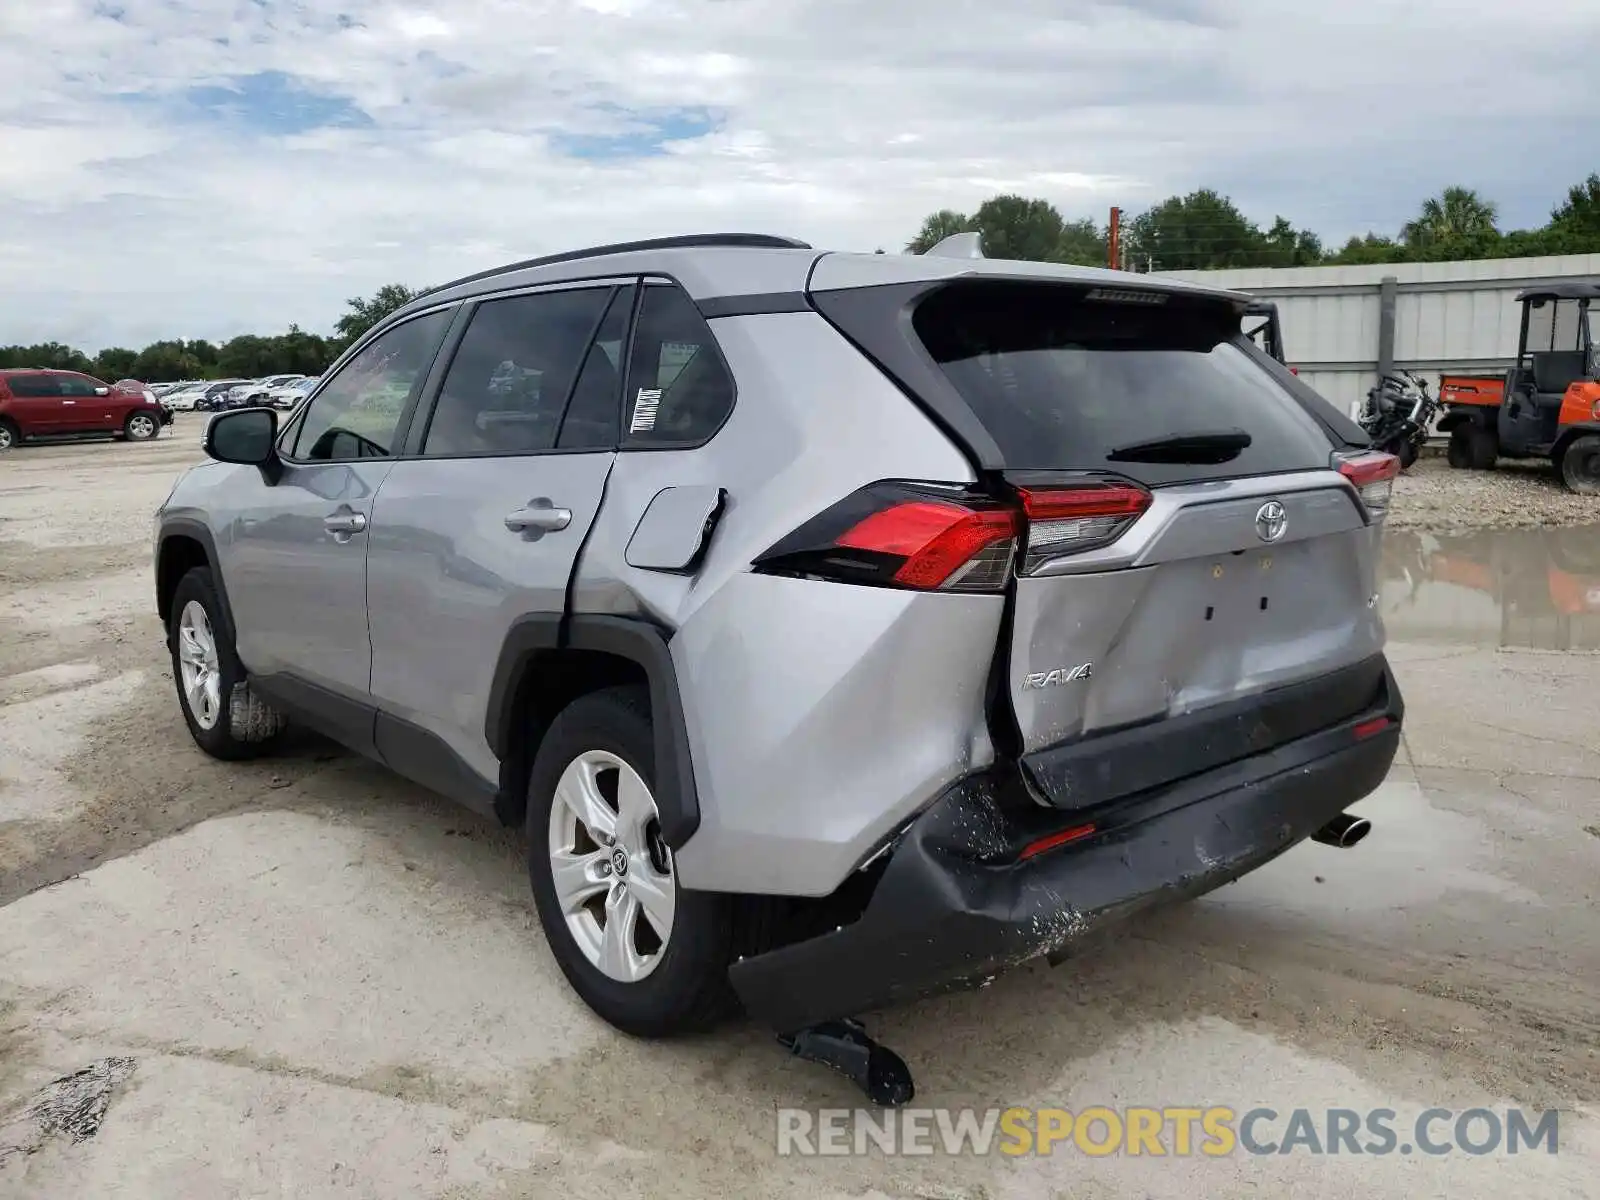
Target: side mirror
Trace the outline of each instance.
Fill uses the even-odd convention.
[[[269,484],[276,483],[281,473],[281,463],[276,452],[277,419],[274,410],[251,408],[217,414],[211,419],[205,431],[203,446],[208,456],[217,461],[258,467]]]
[[[109,395],[110,391],[110,388],[103,386],[96,386],[94,389],[94,394],[98,397],[103,397]]]

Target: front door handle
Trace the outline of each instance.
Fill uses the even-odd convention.
[[[555,507],[548,497],[540,497],[530,501],[527,506],[514,511],[504,518],[505,527],[512,532],[541,534],[563,530],[570,524],[572,517],[571,509]]]

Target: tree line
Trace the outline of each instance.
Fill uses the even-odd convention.
[[[241,335],[218,345],[205,340],[160,340],[138,350],[121,347],[106,348],[91,356],[78,349],[58,342],[0,346],[0,367],[31,367],[79,371],[110,382],[128,378],[151,384],[184,379],[254,378],[277,374],[320,375],[349,345],[380,320],[412,299],[418,292],[401,284],[388,284],[369,297],[351,297],[331,336],[322,336],[291,325],[287,333],[275,335]]]
[[[1121,265],[1135,271],[1446,261],[1600,252],[1600,174],[1591,174],[1552,209],[1549,221],[1536,229],[1501,231],[1497,206],[1472,189],[1454,186],[1423,202],[1416,216],[1391,236],[1368,232],[1331,251],[1315,233],[1278,216],[1266,229],[1247,218],[1229,198],[1207,188],[1170,198],[1126,221],[1121,232]],[[129,378],[151,383],[183,379],[254,377],[284,373],[320,374],[354,339],[419,293],[403,284],[388,284],[369,297],[351,297],[331,336],[310,333],[294,325],[279,335],[240,335],[219,345],[203,340],[162,340],[138,350],[111,346],[92,356],[65,344],[0,345],[0,367],[40,367],[81,371],[108,381]],[[980,231],[986,256],[1100,266],[1108,263],[1109,228],[1090,219],[1068,220],[1047,200],[1002,194],[986,201],[969,215],[945,208],[928,216],[905,250],[919,254],[954,233]]]
[[[1600,174],[1571,187],[1545,224],[1533,229],[1501,231],[1497,206],[1471,188],[1454,186],[1423,202],[1416,216],[1392,235],[1374,233],[1352,237],[1339,249],[1327,248],[1318,235],[1278,215],[1266,229],[1247,218],[1229,198],[1207,188],[1170,198],[1123,222],[1120,266],[1136,271],[1308,266],[1466,260],[1600,252]],[[947,209],[930,214],[905,250],[919,254],[954,233],[981,232],[986,256],[1107,266],[1110,229],[1091,220],[1067,220],[1048,200],[1003,194],[987,200],[970,215]]]

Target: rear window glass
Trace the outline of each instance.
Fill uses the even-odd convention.
[[[1096,300],[1093,290],[1060,285],[988,282],[947,286],[919,304],[913,322],[919,340],[997,443],[1009,469],[1111,470],[1154,485],[1212,478],[1326,468],[1332,446],[1324,431],[1243,348],[1239,316],[1227,305],[1175,296],[1160,304]],[[1225,461],[1127,461],[1128,449],[1177,435],[1242,433],[1250,442]],[[1162,458],[1157,452],[1135,452],[1136,457]]]

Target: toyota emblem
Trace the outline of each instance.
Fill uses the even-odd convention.
[[[1271,543],[1280,540],[1286,531],[1287,525],[1287,512],[1280,502],[1273,500],[1259,507],[1255,517],[1255,527],[1259,538],[1264,542]]]

